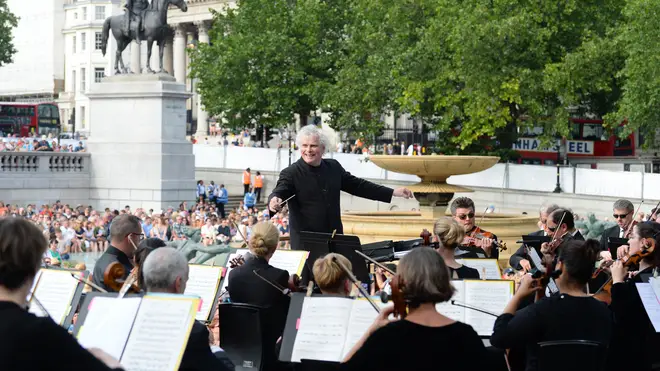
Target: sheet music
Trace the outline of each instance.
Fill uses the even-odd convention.
[[[456,300],[461,302],[465,302],[464,293],[465,290],[464,281],[458,280],[451,280],[452,285],[456,290],[450,301],[445,302],[436,304],[436,310],[441,314],[453,320],[465,323],[465,308],[454,305],[451,304],[451,300]]]
[[[218,294],[218,285],[221,278],[222,267],[216,266],[207,266],[190,264],[189,277],[184,295],[195,295],[200,297],[202,301],[200,309],[197,313],[196,319],[202,321],[206,321],[208,318],[215,299]]]
[[[198,300],[191,298],[174,298],[145,296],[136,318],[123,355],[120,361],[128,371],[178,371],[180,361],[186,346],[197,309]]]
[[[304,299],[298,331],[295,340],[292,353],[292,362],[299,362],[304,359],[341,362],[346,337],[348,324],[354,300],[346,298],[324,297],[305,297]]]
[[[236,252],[229,255],[227,262],[225,267],[226,269],[225,277],[222,286],[222,291],[226,290],[228,286],[229,280],[229,274],[232,270],[231,265],[231,261],[239,256],[243,256],[249,252],[249,250],[247,249],[237,249]]]
[[[119,299],[115,297],[104,297],[98,296],[93,298],[89,305],[87,315],[77,335],[78,341],[83,347],[88,348],[96,347],[103,350],[118,360],[121,359],[122,354],[132,328],[134,320],[140,307],[143,298],[125,298]]]
[[[472,306],[494,313],[502,313],[504,309],[513,296],[513,282],[508,280],[492,281],[464,280],[465,290],[465,303]],[[492,335],[494,323],[497,317],[472,310],[465,310],[465,322],[473,327],[479,336],[488,336]]]
[[[45,308],[55,323],[62,325],[69,312],[74,295],[79,282],[72,277],[70,271],[47,269],[42,272],[39,282],[34,290],[34,295]],[[38,316],[47,316],[36,303],[31,303],[30,308],[30,312]]]
[[[350,314],[344,348],[341,357],[342,360],[347,354],[368,330],[371,325],[372,325],[379,314],[371,305],[368,300],[360,299],[355,299]]]
[[[309,254],[309,251],[285,250],[276,250],[269,262],[270,265],[279,269],[286,270],[290,275],[295,274],[300,275],[303,269],[306,260]]]
[[[534,247],[529,247],[528,249],[529,255],[535,268],[539,270],[540,271],[545,273],[545,266],[544,266],[541,258],[538,253]]]
[[[636,286],[643,305],[645,310],[655,329],[656,333],[660,332],[660,303],[654,291],[654,289],[650,283],[636,283]]]
[[[471,259],[456,259],[457,262],[470,268],[476,269],[479,273],[481,279],[489,279],[498,280],[502,278],[500,268],[497,259]],[[484,275],[484,269],[486,274]]]
[[[35,276],[30,290],[27,296],[27,302],[30,302],[32,295],[37,284],[41,276],[42,272],[43,269],[40,269]]]

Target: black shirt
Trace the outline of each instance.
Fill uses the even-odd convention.
[[[608,346],[612,337],[613,317],[607,306],[603,303],[591,297],[575,297],[564,294],[560,294],[542,299],[534,304],[517,311],[515,315],[509,314],[503,314],[498,317],[494,326],[494,331],[490,339],[491,344],[496,347],[502,349],[516,348],[522,345],[526,346],[527,361],[526,366],[527,371],[537,371],[538,342],[547,341],[574,340],[590,340]]]
[[[480,279],[480,275],[477,269],[471,268],[464,265],[456,269],[449,267],[451,279]],[[454,273],[456,273],[456,277],[454,277]]]
[[[37,317],[12,302],[0,301],[0,368],[4,371],[46,370],[93,371],[112,370],[81,346],[66,330],[48,318]]]
[[[354,370],[358,371],[375,370],[412,370],[410,371],[441,370],[482,371],[486,369],[488,355],[482,341],[471,326],[458,322],[440,327],[430,327],[421,325],[405,320],[400,320],[389,324],[374,332],[348,362],[341,365],[341,370]]]
[[[133,264],[127,255],[122,251],[113,246],[109,246],[107,250],[102,254],[96,262],[94,267],[92,281],[93,283],[110,292],[114,291],[106,286],[104,283],[104,272],[109,265],[115,262],[121,263],[125,269],[125,276],[122,278],[126,279],[133,268]]]

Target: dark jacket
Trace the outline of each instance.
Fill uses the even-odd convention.
[[[269,201],[275,196],[285,200],[296,194],[288,203],[290,216],[290,229],[291,247],[295,250],[303,249],[300,243],[300,232],[305,231],[325,233],[332,233],[336,228],[336,233],[343,234],[343,226],[341,220],[340,197],[342,191],[363,198],[389,203],[392,199],[393,189],[376,184],[352,175],[343,168],[339,162],[333,159],[323,159],[319,167],[313,167],[305,163],[303,159],[300,159],[290,166],[281,171],[276,187],[269,197]],[[275,215],[271,210],[270,215]]]
[[[600,246],[602,251],[609,251],[609,249],[608,240],[610,237],[619,238],[621,227],[620,229],[619,225],[616,225],[611,227],[604,230],[600,240]],[[613,253],[613,257],[617,256]]]
[[[517,270],[521,270],[520,261],[525,259],[531,262],[531,259],[525,250],[525,246],[521,245],[514,254],[510,257],[509,262],[510,266]],[[543,230],[539,230],[529,234],[531,236],[544,236],[545,234]]]
[[[226,371],[231,369],[226,365],[212,353],[209,343],[209,332],[206,326],[199,322],[195,321],[192,328],[185,351],[182,358],[179,371]]]
[[[109,246],[107,250],[102,254],[96,262],[94,267],[92,281],[93,283],[110,292],[114,292],[115,291],[106,286],[104,282],[104,272],[109,265],[115,262],[121,263],[125,269],[125,274],[123,278],[126,279],[133,268],[133,264],[126,254],[122,251],[113,246]]]

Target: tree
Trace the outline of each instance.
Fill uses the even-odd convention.
[[[7,0],[0,0],[0,65],[11,63],[13,54],[16,52],[12,41],[12,29],[16,27],[18,23],[18,18],[12,13],[10,11],[7,4]]]
[[[225,14],[214,12],[214,25],[210,31],[210,45],[201,45],[198,51],[192,52],[192,74],[199,79],[198,89],[204,98],[204,105],[211,115],[222,116],[229,127],[240,128],[261,124],[271,127],[282,127],[292,122],[295,114],[305,118],[313,111],[321,107],[326,90],[334,83],[336,71],[336,61],[341,51],[341,41],[345,15],[349,10],[350,0],[338,0],[330,2],[319,0],[240,0],[236,9],[227,9]]]

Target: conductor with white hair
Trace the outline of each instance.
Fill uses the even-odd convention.
[[[296,140],[301,155],[299,160],[281,171],[277,184],[269,197],[268,204],[271,216],[283,207],[283,202],[290,198],[287,202],[289,211],[291,248],[295,250],[304,249],[300,242],[300,231],[327,233],[332,233],[335,229],[337,234],[343,234],[340,206],[340,193],[343,191],[355,196],[382,202],[390,203],[393,197],[412,198],[412,191],[402,187],[394,189],[379,185],[357,177],[346,171],[339,162],[333,159],[327,159],[321,158],[328,147],[328,140],[321,130],[312,124],[304,127],[298,132]]]
[[[189,277],[189,267],[185,256],[175,249],[168,247],[161,247],[150,253],[145,260],[142,269],[147,293],[158,293],[183,294]],[[195,320],[192,328],[180,366],[180,370],[223,371],[231,369],[221,360],[222,354],[215,355],[212,351],[209,341],[210,335],[206,326]]]

